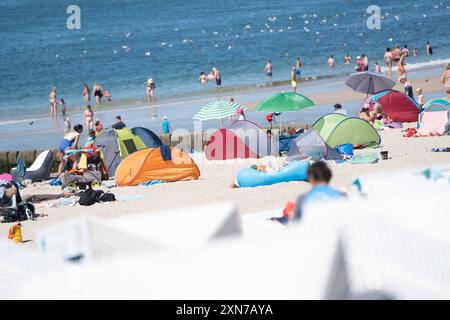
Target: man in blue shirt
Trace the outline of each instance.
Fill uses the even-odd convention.
[[[164,116],[163,119],[162,125],[163,133],[165,134],[169,134],[171,132],[172,128],[169,121],[168,120],[167,116]]]

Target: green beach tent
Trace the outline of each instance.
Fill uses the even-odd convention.
[[[330,114],[321,118],[314,123],[313,128],[318,131],[325,142],[332,147],[334,147],[345,144],[353,144],[351,145],[359,144],[365,147],[375,146],[380,144],[381,140],[379,134],[373,126],[367,122],[361,119],[353,117],[348,117],[341,114]]]
[[[96,137],[95,144],[102,151],[109,176],[113,178],[117,167],[123,158],[124,159],[129,155],[139,150],[147,148],[143,142],[138,136],[133,134],[131,130],[127,128],[124,128],[119,130],[106,130]]]

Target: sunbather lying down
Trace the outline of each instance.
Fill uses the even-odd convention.
[[[318,201],[324,201],[342,198],[346,196],[345,194],[329,186],[329,183],[332,177],[332,173],[324,161],[320,161],[311,165],[308,170],[308,181],[312,187],[311,191],[299,196],[295,203],[291,202],[287,203],[282,217],[271,218],[271,220],[280,222],[284,224],[291,223],[300,220],[302,216],[304,207],[310,203]]]

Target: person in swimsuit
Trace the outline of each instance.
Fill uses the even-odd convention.
[[[426,102],[425,95],[424,97],[423,89],[419,88],[417,88],[416,91],[417,97],[418,95],[417,100],[417,102],[421,108],[422,109]]]
[[[150,104],[154,103],[156,101],[154,93],[154,91],[156,87],[154,82],[153,79],[149,78],[145,84],[146,89],[147,93],[147,95],[149,103]]]
[[[103,96],[103,91],[101,87],[98,83],[95,83],[93,87],[94,96],[95,96],[97,106],[99,103],[100,105],[101,100]]]
[[[65,154],[67,150],[73,149],[77,149],[80,135],[83,131],[83,126],[80,124],[78,124],[74,126],[74,131],[69,132],[65,134],[63,139],[60,143],[59,147],[58,148],[58,157],[60,162],[59,165],[58,170],[58,174],[62,173],[66,164]]]
[[[83,98],[85,102],[87,105],[90,104],[90,90],[87,84],[84,84],[82,92],[83,96]]]
[[[401,53],[400,45],[397,44],[395,49],[394,50],[392,54],[393,60],[394,63],[398,63],[399,59],[400,59]]]
[[[390,78],[392,74],[393,56],[391,50],[391,48],[387,48],[385,53],[384,56],[384,61],[387,67],[387,74]]]
[[[450,103],[450,63],[446,63],[446,68],[442,76],[442,77],[441,81],[444,86],[444,90],[447,95],[447,99]]]
[[[427,40],[426,47],[426,54],[428,55],[432,55],[433,53],[433,51],[431,43],[428,41]]]
[[[378,73],[382,73],[382,70],[379,64],[377,63],[379,62],[375,62],[374,69],[375,72]]]
[[[66,104],[64,99],[60,99],[61,109],[62,116],[66,116]]]
[[[268,61],[264,69],[264,71],[269,78],[272,77],[272,73],[273,69],[272,71],[273,68],[271,60],[268,60]]]
[[[206,76],[205,72],[201,72],[199,78],[200,85],[201,84],[206,84],[208,80],[207,76]]]
[[[407,45],[406,44],[402,50],[402,54],[406,54],[406,56],[409,56],[409,50]]]
[[[363,64],[363,71],[368,71],[369,69],[369,61],[367,55],[363,53],[361,56],[361,57]]]
[[[351,62],[351,58],[347,52],[344,58],[344,61],[345,65],[349,65]]]
[[[414,47],[413,52],[413,56],[418,56],[419,55],[419,51],[417,47]]]
[[[87,105],[86,109],[84,113],[84,118],[87,130],[95,129],[94,128],[94,113],[90,105]]]
[[[214,78],[216,82],[216,85],[218,89],[221,87],[221,75],[220,71],[216,68],[215,67],[211,70],[213,71]]]
[[[400,58],[397,64],[398,70],[398,76],[401,77],[402,75],[406,75],[405,60],[407,55],[404,53],[402,54],[401,54]]]
[[[298,56],[296,60],[296,64],[295,66],[296,68],[295,73],[296,77],[296,81],[299,81],[301,77],[301,73],[302,63],[300,58]]]
[[[295,72],[296,68],[294,67],[292,67],[291,72],[291,85],[294,93],[295,92],[296,92],[297,87],[296,76]]]
[[[334,68],[335,64],[333,55],[329,55],[331,56],[329,57],[327,62],[328,64],[328,66],[330,70]]]
[[[56,87],[53,87],[49,95],[50,107],[51,107],[50,114],[51,117],[55,117],[57,113],[57,94]]]

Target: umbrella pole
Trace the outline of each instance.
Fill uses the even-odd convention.
[[[220,119],[219,119],[221,130],[223,127],[223,118],[222,118]]]
[[[279,133],[281,136],[282,130],[282,113],[280,113],[280,126]]]
[[[366,100],[368,98],[370,90],[370,88],[372,81],[372,77],[370,77],[369,84],[366,96]]]

